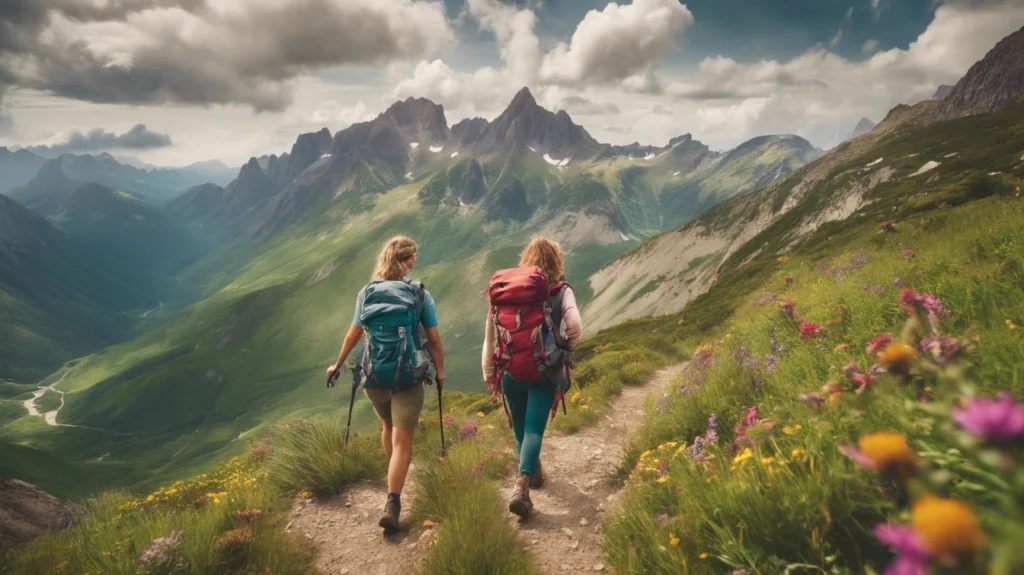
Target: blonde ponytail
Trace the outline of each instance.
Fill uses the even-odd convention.
[[[416,255],[418,246],[416,242],[410,238],[403,236],[395,236],[387,241],[378,256],[376,267],[370,280],[387,280],[396,281],[404,279],[408,271],[408,261]]]

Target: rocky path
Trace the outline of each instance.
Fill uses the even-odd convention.
[[[601,520],[620,490],[614,479],[624,452],[624,443],[641,415],[648,392],[664,387],[681,366],[675,366],[658,371],[644,386],[625,388],[600,422],[572,435],[548,434],[542,450],[542,462],[547,478],[545,486],[531,491],[535,513],[526,521],[520,522],[510,514],[535,562],[544,574],[589,573],[606,571],[601,545]],[[324,575],[408,575],[415,573],[430,543],[432,530],[408,523],[407,510],[403,510],[403,528],[398,534],[383,537],[377,523],[384,504],[384,492],[380,486],[365,482],[346,488],[339,496],[320,502],[298,498],[291,511],[287,530],[307,538],[316,548],[315,568]],[[513,482],[511,477],[500,485],[505,498],[511,497]],[[415,463],[405,490],[410,502],[415,473]]]
[[[542,488],[530,490],[535,512],[528,520],[517,523],[522,536],[536,563],[543,573],[552,574],[598,572],[606,571],[602,549],[601,523],[605,512],[614,501],[620,490],[614,479],[624,453],[624,443],[642,415],[646,398],[650,392],[663,388],[682,366],[673,366],[659,371],[642,386],[626,387],[612,405],[603,420],[572,435],[547,435],[540,455],[547,480]],[[501,486],[505,496],[510,498],[514,482],[511,478]]]
[[[48,386],[44,386],[40,383],[37,390],[33,393],[32,398],[24,401],[23,405],[27,410],[30,416],[34,416],[43,417],[46,423],[51,426],[57,427],[61,426],[66,427],[75,427],[71,425],[61,424],[56,421],[60,411],[64,406],[64,392],[56,388],[67,376],[72,370],[68,369],[59,380]],[[53,391],[59,394],[61,399],[60,405],[56,410],[44,413],[41,413],[36,406],[36,401],[42,397],[48,391]]]
[[[318,571],[325,575],[410,575],[415,573],[429,543],[426,539],[432,535],[431,531],[409,524],[407,509],[413,492],[414,470],[413,466],[404,491],[401,530],[395,534],[384,537],[378,523],[385,501],[385,489],[379,485],[363,482],[346,488],[341,494],[326,501],[319,502],[298,498],[293,506],[287,527],[288,531],[297,532],[314,544],[317,550],[315,564]]]

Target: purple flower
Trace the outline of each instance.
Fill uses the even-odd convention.
[[[913,313],[915,309],[921,309],[927,312],[928,320],[933,333],[937,333],[939,320],[945,316],[946,311],[939,298],[931,294],[917,294],[913,289],[903,289],[900,296],[899,300],[905,311],[909,314]]]
[[[767,354],[764,359],[765,367],[766,371],[770,374],[775,372],[777,368],[777,364],[778,360],[777,356],[773,354]]]
[[[900,278],[896,277],[893,282],[894,286],[898,289],[903,289],[904,285]]]
[[[854,460],[855,463],[864,468],[872,470],[877,468],[875,461],[865,455],[856,447],[852,445],[844,445],[840,447],[840,452]]]
[[[963,429],[973,435],[992,442],[1004,441],[1024,436],[1024,410],[1017,403],[1009,392],[1001,391],[997,399],[981,398],[976,398],[970,401],[966,409],[953,408],[952,416]]]
[[[770,294],[763,297],[757,301],[757,305],[762,306],[767,305],[765,304],[776,302],[777,296],[773,294]]]
[[[755,391],[759,390],[762,382],[761,377],[758,375],[754,375],[751,380],[752,386]]]
[[[920,343],[920,347],[923,352],[930,353],[934,359],[944,366],[947,362],[960,351],[960,346],[958,340],[952,337],[946,337],[944,338],[932,336],[924,339]]]
[[[779,343],[775,335],[774,327],[769,335],[770,340],[770,344],[773,354],[781,354],[787,351],[787,348],[783,345]]]
[[[896,560],[885,570],[885,575],[926,575],[931,558],[931,554],[911,527],[905,525],[888,524],[875,527],[874,532],[879,541],[898,554]]]
[[[459,433],[461,439],[467,439],[472,438],[476,436],[478,432],[478,427],[476,421],[468,421],[460,428]]]

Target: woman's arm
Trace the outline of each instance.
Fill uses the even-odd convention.
[[[336,363],[327,369],[327,380],[329,381],[335,372],[340,369],[351,352],[358,343],[364,332],[362,328],[352,325],[345,338],[338,357]]]
[[[485,325],[485,334],[481,358],[482,362],[483,377],[494,400],[498,399],[497,398],[498,383],[494,375],[494,361],[493,357],[495,336],[494,331],[494,327],[491,315],[491,310],[489,307]]]
[[[426,337],[427,339],[426,344],[427,350],[431,357],[435,366],[436,374],[435,380],[439,389],[443,389],[446,380],[446,376],[444,370],[444,355],[442,343],[437,326],[429,328],[425,328]]]
[[[577,343],[583,332],[583,327],[579,310],[578,309],[573,290],[570,286],[564,290],[561,304],[562,308],[562,318],[565,323],[566,329],[566,338],[570,350],[575,349]]]

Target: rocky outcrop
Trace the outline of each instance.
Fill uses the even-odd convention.
[[[861,118],[861,119],[850,133],[847,138],[854,138],[867,133],[873,129],[876,124],[867,118]]]
[[[480,118],[467,118],[452,126],[451,131],[451,135],[452,143],[457,147],[470,147],[479,141],[487,127],[489,123],[486,119]]]
[[[579,159],[593,157],[603,147],[584,128],[574,123],[564,109],[554,114],[540,106],[526,87],[518,92],[504,112],[488,125],[474,149],[479,153],[485,153],[513,148],[519,146],[528,146],[542,153],[547,153],[558,159],[575,158]]]
[[[446,141],[450,134],[443,107],[423,98],[408,98],[407,100],[394,103],[372,122],[379,124],[388,124],[398,130],[410,143],[415,142],[424,146],[434,143],[442,143]]]
[[[30,484],[19,480],[0,479],[0,550],[29,541],[49,530],[65,529],[71,526],[76,511],[74,507],[41,490]]]
[[[990,112],[1020,100],[1024,95],[1024,27],[1002,40],[981,60],[972,66],[966,74],[939,104],[937,112],[937,119],[950,119],[978,113]]]

